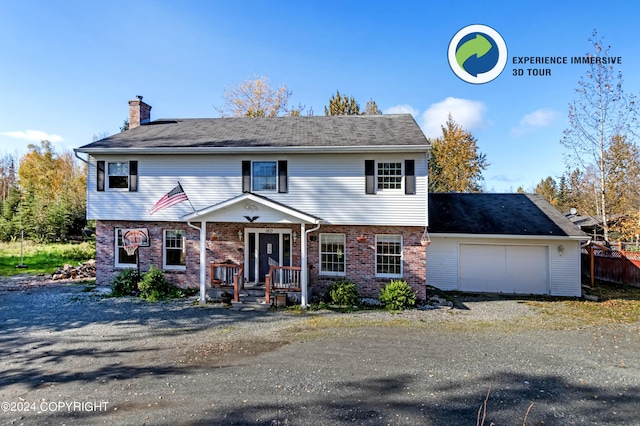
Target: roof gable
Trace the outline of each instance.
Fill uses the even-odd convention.
[[[587,237],[584,233],[568,220],[565,216],[538,194],[499,194],[477,193],[434,193],[429,195],[429,233],[539,236],[550,236]]]
[[[78,152],[106,152],[137,149],[153,150],[170,148],[223,150],[227,149],[268,148],[355,147],[392,147],[408,146],[423,150],[428,146],[428,141],[411,115],[405,114],[386,115],[287,117],[263,118],[248,118],[166,119],[154,121],[81,147]]]

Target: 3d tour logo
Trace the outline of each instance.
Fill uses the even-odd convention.
[[[463,81],[474,84],[481,84],[489,82],[497,78],[504,69],[508,60],[506,43],[499,33],[486,25],[475,24],[465,27],[457,32],[452,39],[448,48],[448,62],[453,72]]]

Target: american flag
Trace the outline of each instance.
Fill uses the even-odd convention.
[[[188,201],[188,198],[182,187],[179,182],[178,185],[165,195],[149,210],[149,214],[152,215],[156,212],[160,210],[168,208],[174,205],[184,201]]]

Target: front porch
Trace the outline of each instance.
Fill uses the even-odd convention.
[[[215,263],[211,262],[209,271],[210,281],[209,298],[222,299],[224,294],[231,294],[232,303],[252,305],[251,304],[284,306],[287,300],[299,303],[301,302],[302,284],[301,276],[302,268],[294,266],[270,266],[268,272],[264,277],[264,281],[248,281],[245,276],[245,270],[243,264],[225,263]]]
[[[320,228],[321,219],[253,193],[244,194],[187,215],[183,218],[190,227],[200,230],[200,301],[206,301],[207,286],[213,290],[209,293],[216,293],[215,289],[226,287],[226,291],[232,292],[235,303],[239,303],[245,289],[251,286],[256,291],[264,285],[264,302],[269,304],[276,293],[299,293],[299,297],[294,298],[302,305],[307,306],[309,298],[307,292],[307,234]]]

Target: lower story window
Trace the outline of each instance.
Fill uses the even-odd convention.
[[[402,277],[402,235],[376,235],[376,275],[386,277]]]
[[[344,275],[345,271],[345,234],[320,234],[320,274],[331,275]]]
[[[186,268],[186,232],[182,230],[164,230],[164,245],[163,250],[164,256],[164,269],[182,269]]]
[[[115,244],[116,251],[115,260],[115,267],[122,267],[126,268],[131,267],[135,267],[137,264],[136,253],[129,255],[124,248],[124,243],[122,238],[124,229],[116,229],[115,235],[116,239]]]

